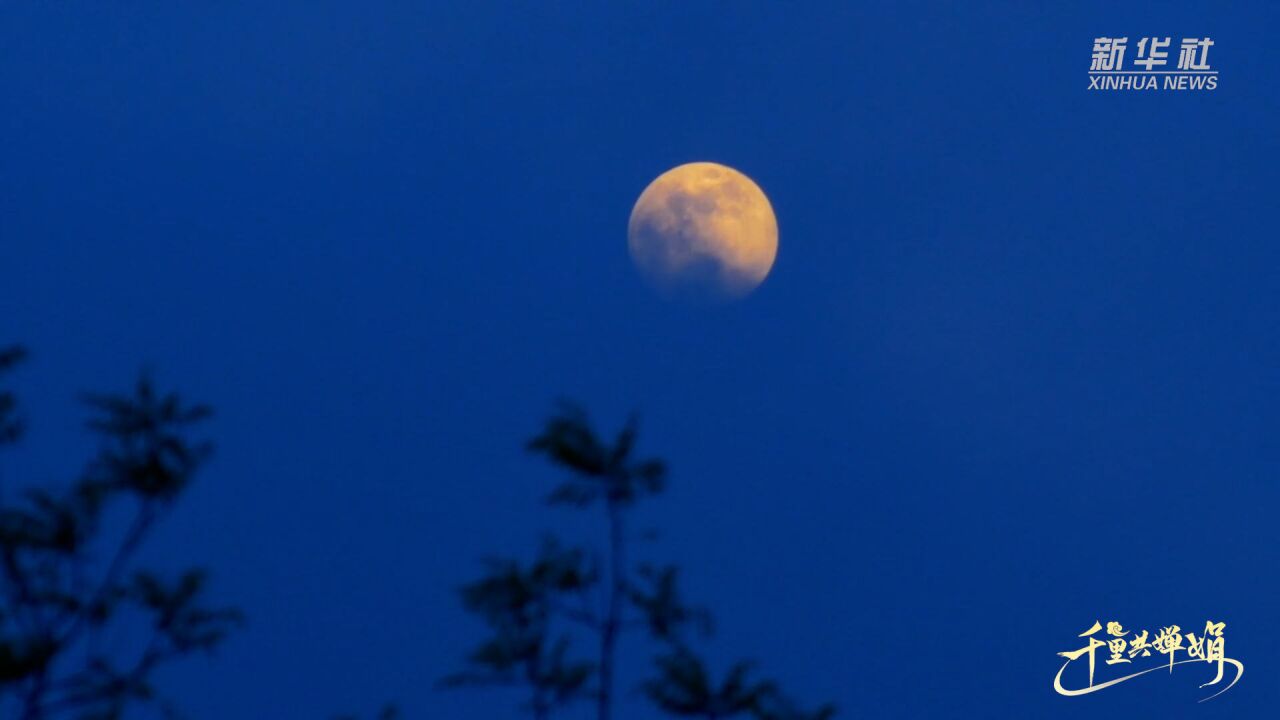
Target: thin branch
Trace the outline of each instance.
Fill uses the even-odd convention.
[[[59,645],[71,642],[87,620],[88,614],[106,599],[107,595],[117,584],[127,562],[140,546],[147,532],[158,518],[159,513],[153,501],[148,499],[144,501],[128,532],[115,553],[98,587],[90,598],[79,610],[59,621],[71,623],[58,636]]]

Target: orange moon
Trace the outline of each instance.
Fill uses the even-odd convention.
[[[761,188],[743,173],[718,163],[697,162],[680,165],[662,174],[646,187],[632,209],[628,229],[628,244],[631,258],[643,277],[664,296],[714,300],[738,299],[752,292],[768,275],[777,256],[778,228],[773,209]]]

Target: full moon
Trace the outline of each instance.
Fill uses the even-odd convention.
[[[633,261],[645,279],[664,296],[714,300],[742,298],[760,285],[769,273],[777,255],[778,229],[773,209],[762,190],[749,177],[730,167],[710,162],[694,162],[670,169],[649,184],[635,203],[628,225],[628,246]]]

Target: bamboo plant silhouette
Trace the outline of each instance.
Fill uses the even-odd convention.
[[[207,406],[185,404],[176,394],[159,394],[144,376],[129,396],[91,395],[84,398],[93,414],[88,426],[102,441],[100,453],[66,492],[30,488],[19,503],[0,505],[0,577],[3,581],[0,609],[0,715],[28,720],[70,717],[107,720],[118,718],[134,703],[155,703],[168,715],[172,706],[158,696],[152,677],[160,666],[190,654],[214,650],[242,620],[238,610],[205,605],[205,573],[192,568],[170,578],[132,567],[135,554],[160,520],[175,505],[211,452],[211,444],[189,440],[190,429],[210,416]],[[112,627],[136,628],[140,622],[149,626],[149,638],[127,654],[107,652],[100,638]],[[23,431],[12,393],[0,392],[0,446],[17,442]],[[127,511],[131,518],[120,538],[107,537],[108,514]],[[20,348],[0,351],[0,372],[10,369],[25,356]],[[106,563],[94,562],[100,550],[108,550]]]
[[[646,696],[667,715],[720,720],[749,714],[761,720],[827,720],[836,712],[829,704],[811,712],[802,711],[770,681],[748,681],[751,663],[737,662],[719,686],[712,685],[708,669],[689,644],[690,630],[704,636],[711,632],[711,616],[706,610],[686,603],[680,594],[675,566],[629,565],[628,519],[636,503],[664,491],[667,473],[664,461],[634,456],[639,424],[633,417],[610,444],[601,440],[580,408],[565,403],[527,447],[569,471],[567,479],[546,498],[549,504],[603,508],[607,528],[603,554],[566,546],[554,539],[546,539],[530,565],[513,560],[489,560],[485,576],[461,589],[464,607],[484,620],[492,634],[468,656],[467,669],[445,679],[445,685],[512,685],[525,687],[530,693],[524,707],[538,720],[575,701],[594,699],[597,720],[611,720],[615,701],[615,671],[619,639],[624,631],[641,629],[664,649],[655,660],[656,675],[640,684]],[[598,640],[593,659],[570,659],[571,626],[587,631]]]

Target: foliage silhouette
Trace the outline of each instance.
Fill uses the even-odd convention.
[[[169,717],[177,710],[159,694],[153,679],[157,668],[194,653],[213,651],[243,620],[238,610],[207,605],[205,598],[206,575],[194,567],[172,576],[133,568],[135,555],[160,520],[172,509],[212,451],[210,444],[189,439],[191,429],[210,416],[209,407],[185,404],[176,394],[159,394],[144,375],[129,395],[88,395],[83,399],[92,412],[88,425],[101,441],[99,452],[68,490],[28,489],[17,503],[0,505],[0,715],[27,720],[62,718],[114,720],[135,704],[152,704]],[[24,431],[12,392],[0,392],[0,446],[15,443]],[[136,629],[146,627],[145,642],[115,653],[105,649],[101,638],[115,628]],[[0,351],[0,374],[11,369],[26,356],[19,347]],[[128,520],[119,534],[110,531],[125,516]]]
[[[581,552],[561,549],[553,540],[543,544],[538,558],[527,569],[512,561],[490,560],[487,575],[462,589],[463,602],[469,611],[481,616],[495,632],[470,655],[471,669],[446,678],[445,685],[527,685],[533,690],[526,706],[536,718],[547,718],[552,710],[576,699],[582,692],[594,669],[591,663],[568,660],[567,655],[569,640],[567,636],[552,637],[550,623],[560,598],[578,593],[596,581],[596,571],[585,564]]]
[[[658,675],[644,683],[643,688],[648,697],[660,708],[670,714],[681,717],[714,718],[730,718],[748,713],[759,708],[763,699],[775,690],[773,684],[767,681],[748,682],[752,663],[741,661],[734,664],[728,672],[724,681],[717,686],[710,680],[710,673],[701,659],[685,648],[677,647],[668,653],[657,658]]]
[[[468,656],[465,670],[444,679],[444,686],[495,685],[523,687],[529,693],[523,708],[539,720],[576,701],[594,700],[597,720],[611,720],[615,699],[615,669],[619,638],[627,630],[644,631],[661,649],[654,661],[654,674],[639,684],[645,696],[666,715],[714,720],[750,716],[760,720],[827,720],[836,714],[833,705],[804,712],[770,680],[750,680],[751,662],[736,662],[718,685],[690,644],[691,635],[706,637],[713,629],[709,611],[686,603],[679,589],[677,567],[629,563],[628,519],[637,502],[660,494],[666,486],[666,465],[660,459],[635,457],[638,423],[633,416],[610,443],[599,438],[582,409],[563,403],[527,448],[568,471],[568,477],[547,496],[548,504],[602,509],[607,527],[602,554],[547,538],[535,559],[527,565],[512,559],[487,561],[485,575],[461,588],[462,605],[486,624],[490,635]],[[572,640],[585,634],[595,638],[596,646],[591,658],[571,658]]]

